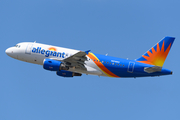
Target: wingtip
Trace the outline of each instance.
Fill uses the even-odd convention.
[[[89,50],[85,51],[85,53],[87,54],[91,51]]]

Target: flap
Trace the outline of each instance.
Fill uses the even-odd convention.
[[[87,69],[84,67],[85,61],[87,61],[88,60],[86,56],[89,52],[91,50],[86,51],[84,52],[85,51],[80,51],[73,55],[69,57],[64,59],[65,60],[61,60],[54,58],[52,58],[52,59],[60,61],[66,64],[67,66],[72,67],[80,67],[82,69]]]

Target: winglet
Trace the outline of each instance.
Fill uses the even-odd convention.
[[[91,51],[89,50],[85,51],[85,52],[88,56],[88,53]]]

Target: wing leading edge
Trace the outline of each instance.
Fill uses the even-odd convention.
[[[73,55],[69,57],[62,60],[60,60],[55,58],[51,58],[51,59],[63,62],[65,64],[70,67],[74,67],[79,68],[80,67],[82,69],[86,69],[84,65],[85,65],[85,61],[87,61],[88,60],[86,56],[90,51],[90,50],[86,51],[80,51]]]

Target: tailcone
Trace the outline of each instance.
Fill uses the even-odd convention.
[[[161,71],[162,75],[172,75],[174,73],[172,71],[164,68],[163,67]]]

